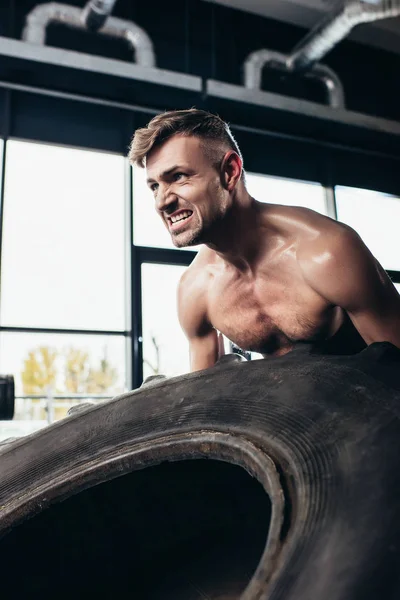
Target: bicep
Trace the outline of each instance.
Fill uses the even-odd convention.
[[[378,263],[374,273],[371,269],[370,277],[364,276],[352,284],[353,290],[353,296],[348,304],[344,300],[343,307],[348,313],[355,326],[367,344],[382,341],[389,341],[400,348],[400,297],[392,282]]]

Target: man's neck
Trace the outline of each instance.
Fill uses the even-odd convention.
[[[262,249],[265,253],[265,243],[269,236],[269,228],[265,216],[268,207],[254,200],[243,186],[243,190],[238,190],[231,207],[220,223],[217,230],[213,232],[212,239],[205,244],[215,252],[224,261],[233,265],[241,270],[249,270]],[[274,227],[270,227],[272,233]]]

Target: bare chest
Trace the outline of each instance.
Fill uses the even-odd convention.
[[[241,348],[263,353],[279,353],[288,350],[298,341],[312,341],[326,337],[332,325],[332,312],[324,301],[303,282],[301,276],[294,271],[289,274],[284,272],[266,276],[262,274],[256,277],[230,272],[223,272],[211,277],[208,295],[209,319],[215,327]]]

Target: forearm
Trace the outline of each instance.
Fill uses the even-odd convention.
[[[214,329],[210,334],[203,338],[192,340],[190,344],[190,368],[191,372],[202,370],[214,366],[218,359],[219,354],[218,347],[218,334]]]
[[[191,356],[190,361],[190,371],[193,372],[203,370],[209,368],[210,368],[215,365],[216,361],[217,360],[210,357],[204,358],[192,358]]]
[[[400,348],[400,306],[399,312],[394,314],[393,311],[387,310],[376,311],[376,314],[354,314],[350,316],[355,326],[365,341],[368,345],[377,342],[389,342]]]

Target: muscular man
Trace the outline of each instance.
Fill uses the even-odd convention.
[[[226,123],[219,118],[201,110],[192,109],[164,113],[151,120],[147,127],[136,131],[130,151],[130,162],[146,168],[148,185],[153,193],[157,211],[167,228],[176,247],[204,244],[181,280],[178,292],[178,312],[181,325],[189,340],[192,371],[211,367],[218,358],[218,332],[222,332],[240,348],[268,355],[283,355],[299,343],[306,342],[327,352],[352,353],[373,342],[388,341],[400,347],[400,297],[388,276],[353,229],[309,209],[261,203],[247,193],[241,153]]]

